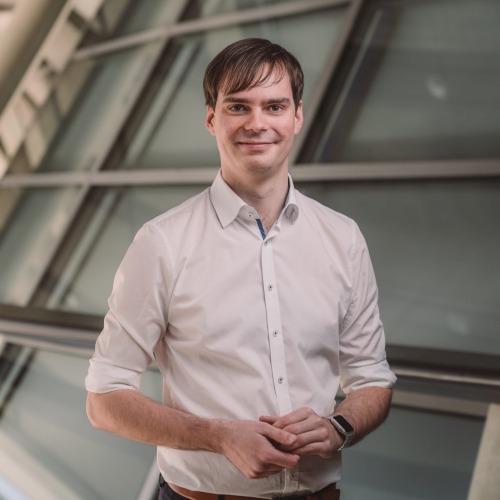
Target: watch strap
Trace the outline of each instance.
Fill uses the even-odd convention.
[[[353,438],[353,434],[354,434],[352,426],[342,417],[341,417],[351,429],[347,429],[342,426],[340,422],[337,421],[336,416],[332,415],[325,416],[324,418],[330,421],[330,422],[338,433],[342,435],[344,438],[342,445],[335,451],[340,452],[342,449],[350,444]]]

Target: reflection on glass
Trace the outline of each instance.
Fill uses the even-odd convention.
[[[360,30],[351,42],[353,48],[350,68],[346,67],[343,88],[335,91],[334,104],[310,138],[316,143],[306,162],[359,161],[390,161],[477,158],[491,158],[500,156],[500,49],[500,3],[495,0],[438,0],[421,2],[387,0],[370,2],[363,17],[364,29]]]
[[[155,448],[96,430],[90,425],[85,412],[86,393],[84,381],[88,368],[88,360],[80,357],[38,350],[34,355],[28,369],[7,405],[0,419],[0,474],[32,500],[46,500],[50,499],[79,500],[97,499],[108,500],[136,500],[147,473],[155,460]],[[161,402],[162,380],[159,372],[148,370],[143,375],[141,392]]]
[[[0,302],[9,303],[17,305],[26,305],[32,294],[38,278],[44,270],[51,253],[54,248],[54,242],[58,241],[66,225],[79,188],[69,187],[70,188],[28,190],[19,196],[14,204],[10,208],[11,213],[0,232]],[[0,199],[9,197],[9,190],[0,190]]]
[[[339,484],[342,494],[342,500],[357,500],[361,499],[380,500],[441,500],[445,499],[466,500],[484,423],[477,419],[393,408],[385,424],[353,448],[342,452],[343,467],[341,480]]]
[[[89,75],[72,111],[65,120],[59,124],[59,131],[55,144],[51,145],[40,166],[40,170],[89,170],[105,151],[106,146],[122,122],[143,74],[154,55],[156,44],[147,44],[134,49],[121,52],[92,61],[77,62],[69,67],[68,74],[78,74],[80,69]],[[94,67],[89,72],[89,63]]]
[[[181,45],[176,59],[137,135],[131,145],[124,163],[124,168],[174,168],[219,166],[219,156],[215,140],[206,129],[204,124],[206,111],[202,87],[203,76],[208,63],[225,47],[236,40],[251,37],[263,37],[284,46],[298,58],[303,67],[305,78],[304,106],[306,106],[339,31],[345,10],[337,8],[278,20],[271,19],[262,22],[213,31],[200,36],[177,40]]]
[[[500,321],[500,268],[498,264],[500,249],[500,181],[494,181],[441,181],[367,184],[299,184],[297,188],[305,194],[350,217],[358,223],[368,243],[379,287],[381,313],[388,343],[402,345],[494,354],[500,354],[500,338],[498,334],[498,325]]]
[[[104,314],[108,311],[107,301],[112,289],[113,280],[117,269],[136,233],[144,223],[174,207],[203,190],[205,186],[183,186],[181,187],[137,187],[124,190],[112,189],[106,191],[94,213],[94,217],[88,225],[71,257],[52,292],[46,307],[95,314]]]

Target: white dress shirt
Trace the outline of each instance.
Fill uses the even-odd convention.
[[[377,285],[365,241],[354,221],[308,198],[294,189],[291,177],[286,205],[264,240],[258,225],[258,214],[232,191],[219,174],[210,188],[144,225],[135,237],[116,275],[103,330],[99,337],[86,381],[87,391],[103,393],[121,389],[138,390],[142,372],[156,359],[164,380],[163,403],[169,407],[206,418],[258,420],[260,415],[283,415],[301,407],[309,407],[322,416],[332,413],[339,384],[345,393],[369,386],[391,387],[396,380],[386,361],[384,333],[377,305]],[[158,465],[166,481],[191,490],[265,498],[315,492],[341,478],[341,453],[327,460],[316,456],[302,456],[296,467],[262,479],[247,479],[224,455],[201,451],[188,451],[158,447]]]

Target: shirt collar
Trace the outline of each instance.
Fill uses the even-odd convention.
[[[223,228],[227,227],[232,221],[238,217],[242,208],[251,209],[229,186],[222,177],[221,170],[220,170],[210,189],[210,199]],[[289,189],[284,208],[282,212],[285,216],[291,220],[292,224],[297,220],[299,214],[299,210],[292,178],[288,174],[289,182]]]

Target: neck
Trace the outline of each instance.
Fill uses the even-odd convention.
[[[267,234],[274,223],[277,219],[285,203],[288,191],[288,169],[286,165],[272,175],[256,175],[252,172],[245,172],[246,175],[234,175],[231,169],[225,169],[222,166],[222,176],[224,180],[239,197],[247,204],[256,210]]]

